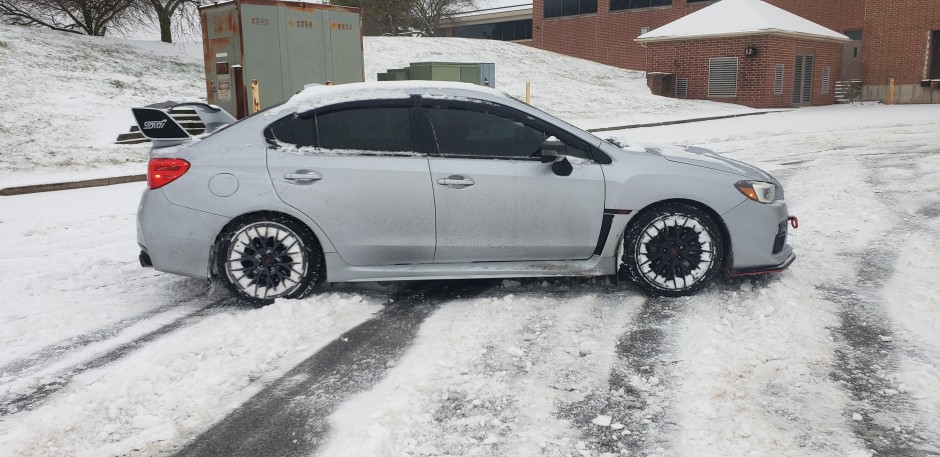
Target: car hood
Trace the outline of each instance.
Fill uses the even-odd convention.
[[[735,174],[745,178],[778,183],[770,174],[756,167],[746,163],[724,157],[708,149],[692,146],[682,146],[662,144],[646,144],[626,145],[618,143],[613,143],[624,150],[634,152],[644,152],[660,156],[671,162],[701,167]]]

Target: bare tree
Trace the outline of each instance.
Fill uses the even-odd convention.
[[[362,18],[363,34],[368,35],[395,35],[410,28],[411,19],[410,15],[412,6],[416,0],[331,0],[332,4],[337,5],[358,7],[362,9]]]
[[[0,20],[7,24],[48,27],[54,30],[97,36],[104,36],[109,27],[120,22],[130,10],[137,0],[0,0]]]
[[[195,13],[199,5],[199,0],[144,0],[150,7],[160,28],[161,37],[161,41],[168,43],[172,43],[174,29],[178,32],[195,29],[198,24],[198,18]]]
[[[412,7],[412,15],[414,19],[414,25],[429,36],[434,36],[441,23],[459,13],[470,10],[475,6],[476,0],[415,0]]]

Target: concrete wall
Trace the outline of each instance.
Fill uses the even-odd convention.
[[[894,104],[919,104],[940,103],[940,89],[933,89],[923,87],[919,84],[895,84]],[[864,85],[862,94],[863,100],[873,100],[888,104],[889,85]]]

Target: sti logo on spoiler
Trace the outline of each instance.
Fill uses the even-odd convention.
[[[159,121],[148,121],[144,122],[143,128],[148,130],[155,129],[163,129],[166,123],[166,120],[161,120]]]

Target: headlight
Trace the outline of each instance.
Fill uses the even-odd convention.
[[[735,184],[736,188],[749,199],[762,203],[772,203],[775,199],[775,184],[769,182],[755,181],[740,181]]]

